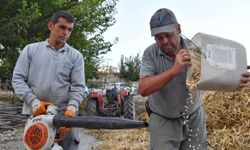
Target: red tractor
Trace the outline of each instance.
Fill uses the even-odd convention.
[[[94,91],[90,92],[87,107],[87,115],[93,116],[97,116],[122,117],[135,120],[135,108],[134,104],[133,97],[134,96],[130,95],[129,91],[124,88],[119,89],[115,87],[107,89],[106,88],[106,92],[104,95],[102,91]]]

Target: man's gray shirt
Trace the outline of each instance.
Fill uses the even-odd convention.
[[[49,101],[60,108],[65,107],[65,105],[73,105],[78,108],[80,103],[83,99],[85,91],[85,86],[84,63],[83,58],[80,52],[65,43],[63,48],[56,50],[52,47],[50,45],[47,40],[42,42],[30,44],[25,47],[21,52],[16,64],[13,74],[12,84],[17,95],[24,101],[23,114],[31,114],[31,109],[30,104],[33,99],[37,98],[41,100]]]
[[[166,117],[171,118],[178,118],[184,115],[190,114],[196,110],[200,105],[199,96],[200,98],[200,92],[196,90],[193,94],[194,98],[190,101],[186,100],[190,97],[189,91],[186,86],[186,79],[187,69],[180,74],[175,77],[166,85],[158,91],[154,93],[149,96],[149,103],[150,109],[154,112]],[[140,75],[147,76],[152,76],[157,75],[171,68],[174,64],[173,60],[161,51],[159,47],[154,43],[147,48],[144,52],[141,65],[140,71]],[[188,48],[189,43],[182,38],[182,44],[183,48]]]

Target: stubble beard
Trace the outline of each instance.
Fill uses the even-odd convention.
[[[176,52],[176,46],[175,46],[171,48],[163,48],[162,46],[161,50],[163,53],[168,54],[172,54]]]
[[[175,38],[176,40],[176,44],[173,44],[172,42],[171,46],[173,47],[169,48],[164,48],[164,46],[163,46],[160,48],[163,53],[168,54],[175,54],[177,50],[177,48],[178,46],[176,45],[180,44],[180,36],[178,35],[177,34]]]

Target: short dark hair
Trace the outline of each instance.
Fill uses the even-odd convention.
[[[61,17],[67,20],[68,22],[75,23],[75,19],[72,15],[65,11],[61,10],[60,10],[56,12],[55,12],[52,17],[51,20],[52,23],[54,24],[58,22],[59,18],[61,18]]]

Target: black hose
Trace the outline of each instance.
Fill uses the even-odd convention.
[[[72,117],[68,117],[61,115],[55,115],[53,119],[53,125],[57,127],[76,127],[90,129],[124,129],[139,128],[143,128],[148,127],[148,123],[146,122],[133,120],[127,119],[118,118],[114,117],[108,117],[88,116],[82,116]]]

